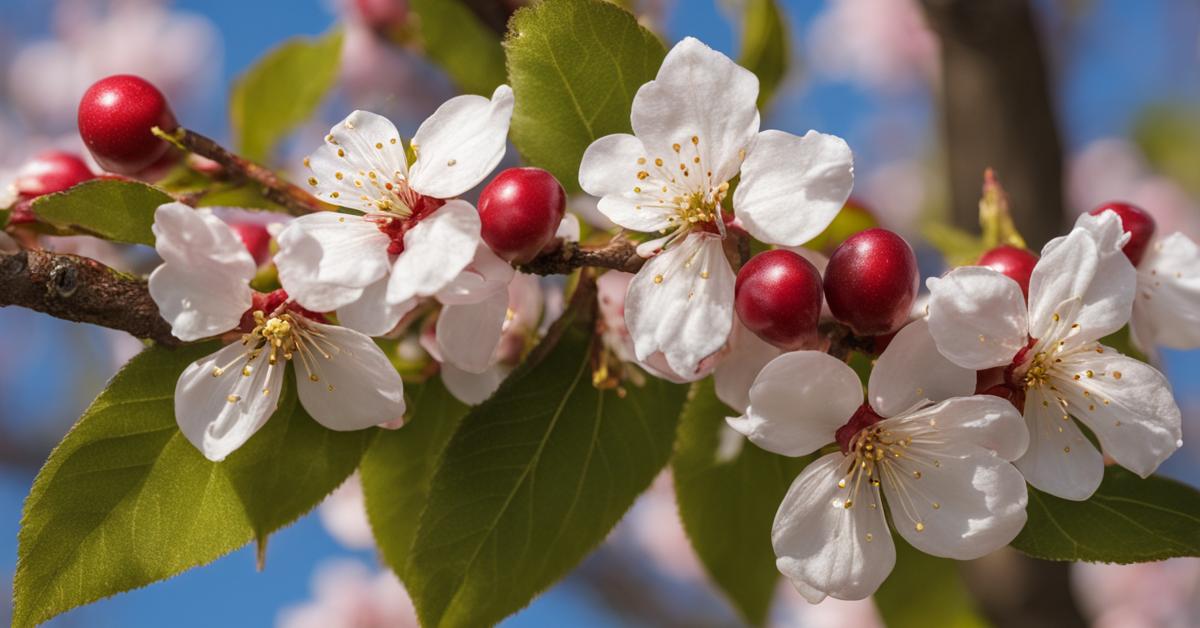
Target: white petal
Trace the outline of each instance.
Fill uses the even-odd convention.
[[[481,239],[477,245],[474,257],[468,267],[437,293],[437,299],[444,304],[465,304],[478,302],[507,289],[515,274],[513,267],[495,254]]]
[[[1099,440],[1102,450],[1119,464],[1146,478],[1181,445],[1181,413],[1165,376],[1151,366],[1123,355],[1110,348],[1105,348],[1103,353],[1081,351],[1066,357],[1060,366],[1066,372],[1073,371],[1084,375],[1078,380],[1061,378],[1056,382],[1056,388],[1067,401],[1072,414],[1090,428]]]
[[[737,216],[750,234],[761,241],[773,244],[797,246],[819,235],[834,219],[849,197],[853,184],[853,157],[848,145],[841,138],[812,131],[801,137],[780,131],[769,130],[759,133],[753,149],[742,165],[740,182],[734,194],[733,203]]]
[[[1154,345],[1180,349],[1200,348],[1200,248],[1184,234],[1175,232],[1153,244],[1148,248],[1138,269],[1138,285],[1131,325],[1143,349],[1150,350]]]
[[[857,374],[845,363],[824,353],[815,351],[798,351],[780,355],[765,366],[755,380],[749,394],[750,404],[744,416],[727,419],[728,424],[763,449],[787,456],[806,455],[835,440],[835,432],[851,418],[863,401],[862,387]]]
[[[399,181],[408,177],[407,157],[397,129],[387,118],[370,112],[358,110],[331,128],[324,144],[308,157],[307,163],[312,175],[308,182],[309,187],[318,198],[330,203],[367,212],[376,211],[374,200],[380,195],[370,192],[368,173],[375,172],[377,179]],[[356,185],[356,180],[368,187]]]
[[[883,472],[882,483],[896,529],[912,546],[928,554],[961,560],[980,558],[1006,545],[1016,537],[1026,522],[1027,491],[1024,478],[1016,468],[993,452],[969,444],[952,442],[939,446],[928,446],[922,457],[891,460],[888,471]]]
[[[1030,440],[1027,452],[1014,463],[1029,483],[1040,490],[1065,499],[1085,500],[1095,492],[1103,477],[1103,459],[1101,455],[1059,405],[1056,399],[1042,393],[1041,389],[1032,389],[1027,392],[1025,414]]]
[[[739,413],[745,413],[750,403],[750,390],[759,372],[771,361],[782,354],[782,350],[764,341],[735,319],[733,331],[730,340],[730,351],[721,358],[713,373],[716,395],[720,400]]]
[[[437,343],[444,361],[472,373],[482,373],[493,364],[493,357],[500,340],[508,306],[508,292],[499,292],[479,303],[463,305],[448,305],[443,307],[436,324]]]
[[[680,243],[648,261],[636,275],[629,286],[625,306],[626,324],[633,339],[638,358],[644,360],[656,351],[663,351],[672,370],[686,377],[697,370],[701,360],[720,349],[726,342],[732,326],[735,276],[726,259],[720,238],[706,233],[692,233]]]
[[[581,225],[579,219],[575,214],[567,213],[561,220],[554,236],[569,242],[578,242],[581,237]]]
[[[878,359],[869,377],[868,398],[872,408],[882,417],[893,417],[912,407],[922,400],[940,401],[954,397],[969,395],[974,392],[976,381],[975,371],[958,366],[940,354],[929,331],[929,322],[925,319],[918,319],[901,329]]]
[[[472,260],[480,240],[480,220],[475,208],[465,201],[455,200],[449,202],[421,221],[404,235],[405,250],[395,259],[387,296],[390,302],[399,303],[417,296],[432,296],[444,288],[462,272]]]
[[[333,311],[360,298],[365,288],[387,275],[389,264],[387,249],[391,240],[373,224],[356,215],[322,212],[301,217],[290,222],[277,238],[279,250],[274,259],[279,272],[280,282],[291,298],[308,309],[320,312]]]
[[[481,373],[473,373],[457,368],[452,363],[442,363],[441,372],[442,380],[449,392],[458,400],[469,405],[477,405],[488,399],[499,387],[512,369],[508,366],[501,364],[496,364],[486,369]]]
[[[239,343],[232,343],[213,354],[190,364],[179,377],[175,392],[175,411],[177,423],[185,437],[211,461],[220,461],[240,447],[261,428],[276,410],[286,367],[284,361],[271,366],[264,355],[248,363],[245,358],[246,348]]]
[[[386,294],[389,278],[385,276],[379,280],[363,289],[361,296],[356,300],[339,308],[337,312],[339,324],[343,326],[373,337],[386,335],[397,327],[402,317],[418,305],[419,300],[415,298],[395,304],[390,303],[386,298]]]
[[[810,464],[792,484],[776,515],[772,531],[772,542],[777,558],[777,567],[811,604],[829,596],[839,599],[862,599],[874,593],[890,573],[895,563],[895,548],[883,514],[884,508],[877,489],[864,482],[850,509],[843,506],[851,488],[839,489],[838,484],[850,459],[837,452],[825,456]]]
[[[1025,420],[1017,409],[1007,400],[989,395],[972,395],[953,398],[888,421],[895,425],[895,430],[914,436],[915,440],[967,444],[995,452],[1003,460],[1012,461],[1018,459],[1026,452],[1030,439]]]
[[[1028,319],[1024,297],[1018,284],[1002,274],[987,268],[969,266],[957,268],[941,278],[931,278],[926,281],[930,291],[929,310],[929,328],[938,349],[944,356],[961,367],[979,370],[1010,364],[1015,356],[1028,342]]]
[[[332,430],[343,431],[363,429],[402,417],[405,410],[402,379],[381,349],[366,335],[346,328],[312,322],[306,323],[323,335],[319,346],[329,355],[310,354],[307,362],[296,359],[296,383],[300,401],[308,413],[319,423]]]
[[[676,44],[666,56],[655,79],[642,85],[633,99],[631,118],[634,133],[642,142],[651,156],[668,161],[668,170],[675,171],[678,163],[690,162],[695,155],[700,157],[700,167],[713,173],[707,179],[717,183],[730,180],[737,173],[746,152],[750,151],[759,126],[759,117],[756,107],[758,81],[754,74],[694,38],[688,37]],[[673,144],[681,145],[681,153],[673,151]]]
[[[150,294],[159,309],[161,316],[171,324],[173,335],[183,341],[193,341],[212,336],[237,328],[243,315],[252,305],[252,291],[245,279],[175,264],[162,264],[150,275],[148,285]]]
[[[670,189],[673,184],[663,178],[661,168],[654,166],[654,158],[648,156],[641,140],[629,134],[614,134],[601,137],[588,146],[582,158],[579,177],[581,188],[587,193],[601,198],[596,208],[608,219],[625,228],[642,232],[654,232],[671,227],[667,219],[675,214],[675,210],[662,202],[664,184]]]
[[[1030,336],[1043,340],[1070,336],[1072,345],[1093,341],[1119,330],[1129,320],[1136,286],[1136,272],[1119,248],[1113,246],[1114,238],[1110,235],[1098,241],[1090,231],[1077,227],[1069,234],[1050,241],[1043,249],[1041,258],[1031,274],[1029,296]],[[1110,219],[1107,225],[1119,229],[1119,219],[1114,225]],[[1080,328],[1068,333],[1076,323]]]
[[[541,317],[544,303],[543,291],[538,277],[517,272],[508,286],[508,307],[512,314],[507,326],[515,326],[526,331],[536,330]]]
[[[257,267],[242,241],[234,230],[206,209],[196,209],[178,202],[172,202],[160,206],[156,209],[152,231],[155,237],[155,249],[164,262],[195,270],[199,273],[218,273],[247,282],[255,276]]]
[[[504,156],[508,131],[514,103],[513,92],[508,85],[500,85],[495,90],[490,100],[479,95],[463,95],[452,98],[439,107],[420,127],[413,138],[414,149],[418,156],[411,169],[410,178],[412,188],[421,194],[435,198],[448,199],[461,195],[477,185],[492,172]]]

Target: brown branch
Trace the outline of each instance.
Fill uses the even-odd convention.
[[[128,332],[136,337],[150,339],[167,346],[179,346],[182,342],[171,335],[169,324],[160,316],[158,308],[149,293],[146,281],[120,272],[89,258],[40,250],[22,250],[10,255],[0,254],[0,307],[16,305],[71,321],[89,323]]]
[[[637,244],[622,235],[618,235],[605,245],[598,248],[583,248],[576,242],[560,241],[557,248],[544,252],[533,260],[518,267],[522,272],[540,275],[568,274],[579,268],[588,267],[604,268],[633,273],[638,271],[645,262],[636,252]]]
[[[329,209],[330,208],[303,189],[283,179],[272,170],[229,151],[213,140],[196,132],[181,127],[175,131],[165,134],[184,149],[207,158],[221,165],[229,176],[242,181],[259,185],[264,196],[268,199],[284,207],[291,215],[300,216]]]

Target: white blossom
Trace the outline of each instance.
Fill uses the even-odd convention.
[[[598,210],[622,228],[660,235],[638,247],[643,256],[653,255],[630,284],[626,315],[638,359],[644,361],[661,351],[671,370],[690,380],[700,377],[700,362],[724,346],[733,326],[734,275],[722,247],[727,228],[721,204],[730,191],[730,181],[741,174],[732,202],[740,225],[753,236],[766,243],[797,246],[817,235],[829,224],[848,198],[853,179],[852,156],[844,140],[812,131],[802,137],[774,130],[759,132],[758,81],[752,73],[693,38],[685,38],[668,53],[656,78],[640,87],[632,103],[631,120],[634,134],[613,134],[598,139],[585,151],[580,168],[580,185],[587,193],[599,197]]]
[[[808,466],[792,484],[775,518],[771,536],[779,569],[809,602],[816,603],[828,596],[849,601],[872,595],[894,567],[895,549],[884,513],[884,495],[894,528],[914,547],[929,554],[962,560],[977,558],[1008,544],[1025,525],[1026,481],[1011,463],[1024,452],[1029,437],[1018,412],[1001,398],[974,394],[975,373],[952,364],[936,351],[924,320],[917,320],[899,331],[870,374],[866,405],[859,378],[847,364],[820,351],[787,352],[770,362],[758,375],[750,392],[750,404],[743,416],[729,419],[729,424],[762,448],[787,456],[804,456],[836,440],[841,450],[824,455]]]
[[[333,431],[362,429],[401,417],[405,410],[401,378],[377,345],[363,333],[321,322],[283,297],[278,303],[256,308],[271,301],[256,298],[248,283],[257,271],[253,260],[234,231],[208,211],[170,202],[157,208],[153,228],[158,253],[165,262],[150,275],[149,292],[178,338],[191,341],[240,330],[242,338],[189,365],[179,377],[175,392],[175,415],[184,436],[210,460],[220,461],[244,444],[270,417],[278,405],[288,361],[295,361],[296,389],[301,404],[314,419]]]
[[[1046,244],[1030,279],[1028,306],[1016,281],[988,268],[961,267],[930,281],[929,326],[940,352],[959,366],[979,370],[1005,366],[1006,383],[1024,397],[1024,414],[1031,436],[1027,453],[1015,463],[1034,487],[1066,499],[1085,500],[1093,494],[1103,478],[1103,458],[1071,417],[1085,424],[1096,437],[1103,451],[1121,465],[1146,478],[1181,444],[1181,415],[1166,378],[1157,370],[1101,344],[1100,339],[1120,329],[1130,319],[1137,274],[1120,249],[1127,240],[1117,214],[1108,211],[1095,219],[1094,230],[1079,228]]]

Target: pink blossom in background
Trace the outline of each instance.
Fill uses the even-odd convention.
[[[418,624],[412,602],[403,586],[390,570],[373,571],[360,561],[349,559],[336,559],[319,565],[314,574],[312,585],[313,599],[303,604],[282,609],[277,616],[275,625],[279,628],[416,628]]]
[[[1122,201],[1135,204],[1149,212],[1157,223],[1156,233],[1162,237],[1178,230],[1194,240],[1200,239],[1200,205],[1175,181],[1153,171],[1138,147],[1130,141],[1120,138],[1104,138],[1093,142],[1070,158],[1067,170],[1067,193],[1070,209],[1079,215],[1105,202]]]
[[[222,46],[218,32],[209,19],[185,12],[171,11],[155,0],[112,0],[108,2],[69,0],[58,4],[55,11],[55,38],[36,41],[21,48],[12,58],[6,69],[13,105],[28,124],[44,131],[73,131],[79,98],[92,83],[105,76],[120,73],[130,73],[142,76],[156,85],[174,102],[185,103],[200,99],[215,86],[219,75]],[[160,44],[170,40],[170,47]]]
[[[874,216],[881,226],[910,238],[918,236],[918,229],[922,213],[929,205],[927,164],[917,159],[902,159],[883,164],[871,170],[863,179],[857,193],[871,209]]]
[[[824,11],[815,18],[808,32],[810,62],[808,66],[830,79],[858,83],[869,89],[885,91],[901,91],[915,87],[920,88],[935,80],[938,70],[938,45],[935,37],[926,24],[915,0],[829,0]]]
[[[1077,603],[1094,628],[1185,628],[1200,625],[1200,558],[1178,558],[1160,562],[1124,565],[1089,563],[1072,564],[1072,585]]]
[[[872,598],[850,601],[833,598],[828,598],[817,604],[809,604],[785,579],[781,580],[770,625],[777,628],[884,628],[885,625]]]
[[[365,508],[364,494],[360,476],[356,472],[322,502],[318,508],[318,516],[325,529],[335,540],[348,549],[367,549],[376,546]]]
[[[677,509],[672,477],[669,471],[665,471],[656,478],[650,489],[640,497],[616,529],[612,538],[629,540],[643,553],[661,573],[681,581],[699,583],[705,582],[706,574],[682,526]]]

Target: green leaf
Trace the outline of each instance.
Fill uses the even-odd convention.
[[[771,542],[771,530],[776,512],[788,488],[812,457],[788,458],[760,449],[726,426],[724,418],[738,414],[717,399],[711,378],[693,385],[682,415],[672,468],[680,516],[691,543],[711,577],[750,624],[759,625],[765,623],[779,573],[775,565],[776,558]],[[740,448],[733,454],[725,452],[730,443],[726,439],[731,434]]]
[[[592,385],[591,358],[595,348],[595,283],[581,282],[575,302],[525,364],[511,376],[491,399],[469,412],[454,435],[435,474],[430,499],[421,519],[406,571],[406,583],[424,627],[491,625],[527,604],[533,596],[567,573],[606,535],[668,461],[685,389],[653,378],[640,388],[599,390]]]
[[[502,47],[499,36],[491,30],[460,0],[410,0],[410,9],[418,18],[418,32],[426,55],[445,71],[462,91],[489,96],[495,88],[504,82],[505,72]]]
[[[385,430],[377,437],[363,458],[360,468],[368,515],[376,541],[385,561],[401,578],[416,533],[420,515],[428,498],[435,469],[443,451],[468,408],[449,393],[438,377],[418,386],[408,387],[411,398],[408,421],[401,430]]]
[[[230,116],[234,137],[242,155],[254,161],[267,161],[278,142],[288,133],[311,116],[335,81],[341,57],[342,35],[339,30],[317,38],[300,37],[291,39],[268,53],[236,81],[230,96]]]
[[[505,43],[508,73],[516,102],[511,125],[511,139],[527,162],[552,172],[569,191],[578,191],[578,169],[584,151],[595,140],[607,134],[631,132],[630,113],[633,96],[642,84],[654,78],[665,55],[665,48],[655,35],[638,24],[636,17],[616,6],[600,0],[560,0],[540,3],[517,11],[510,22],[510,31]]]
[[[175,575],[194,566],[205,564],[256,539],[262,547],[268,535],[311,509],[353,471],[374,432],[330,432],[313,421],[300,407],[288,375],[277,412],[250,441],[221,464],[208,461],[182,436],[173,417],[174,388],[179,374],[191,362],[217,349],[215,343],[176,349],[150,348],[138,355],[119,372],[54,451],[36,479],[24,509],[14,585],[13,627],[33,626],[67,610]]]
[[[32,203],[32,211],[43,221],[61,230],[92,235],[117,242],[154,245],[154,238],[151,228],[156,207],[174,200],[170,195],[154,187],[133,181],[98,179],[82,183],[62,192],[39,197]]]
[[[958,565],[955,561],[925,554],[913,548],[898,535],[893,535],[896,546],[896,564],[891,574],[875,594],[874,599],[887,628],[925,628],[932,626],[947,628],[982,628],[989,625],[978,613],[958,571]]]
[[[757,103],[760,110],[764,110],[786,74],[790,60],[790,45],[787,24],[775,0],[748,0],[745,10],[739,64],[755,73],[761,84]]]
[[[1026,554],[1040,559],[1126,563],[1155,561],[1180,556],[1200,556],[1200,493],[1194,488],[1172,480],[1155,476],[1143,479],[1120,467],[1108,466],[1101,486],[1088,501],[1067,501],[1029,487],[1028,523],[1011,545]]]

